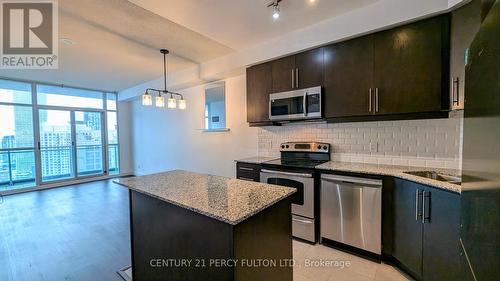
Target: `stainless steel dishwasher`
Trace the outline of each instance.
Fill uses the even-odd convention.
[[[321,199],[320,203],[321,215],[320,221],[321,227],[321,239],[325,238],[381,255],[381,204],[382,180],[324,174],[321,177]]]

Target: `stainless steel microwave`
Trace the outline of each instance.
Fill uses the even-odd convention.
[[[270,94],[269,109],[269,116],[270,120],[279,121],[303,119],[313,119],[322,117],[322,90],[321,86],[316,87],[279,93]]]

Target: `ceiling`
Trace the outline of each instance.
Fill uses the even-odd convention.
[[[279,20],[273,21],[270,8],[266,7],[270,0],[105,0],[59,0],[59,38],[71,38],[74,44],[69,45],[59,41],[59,70],[10,70],[0,69],[0,76],[105,90],[118,91],[158,78],[162,73],[162,58],[159,48],[167,48],[172,52],[169,56],[169,73],[186,69],[244,48],[252,46],[284,34],[373,3],[378,0],[317,0],[312,4],[307,0],[284,0],[280,3],[281,9],[281,16]]]
[[[70,38],[75,44],[69,45],[59,42],[59,70],[10,70],[0,69],[0,76],[20,79],[31,80],[106,90],[117,91],[157,78],[162,75],[162,56],[159,51],[160,48],[167,48],[172,52],[169,56],[169,73],[174,72],[229,53],[233,50],[206,37],[135,5],[127,0],[65,0],[59,2],[59,38]]]
[[[272,9],[266,6],[273,1],[271,0],[163,0],[128,0],[161,16],[215,40],[234,49],[239,49],[260,43],[284,34],[322,21],[361,7],[372,4],[379,0],[316,0],[312,2],[308,0],[284,0],[280,3],[281,15],[277,21],[273,20],[271,15]]]

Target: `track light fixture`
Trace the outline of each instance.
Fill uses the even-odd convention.
[[[280,10],[279,3],[283,0],[275,0],[266,7],[271,7],[273,8],[273,12],[272,15],[273,19],[277,20],[280,16]]]

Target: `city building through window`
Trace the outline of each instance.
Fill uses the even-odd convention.
[[[117,93],[111,93],[67,87],[21,82],[0,79],[0,192],[18,189],[38,187],[50,183],[119,173],[119,156],[117,102]]]

